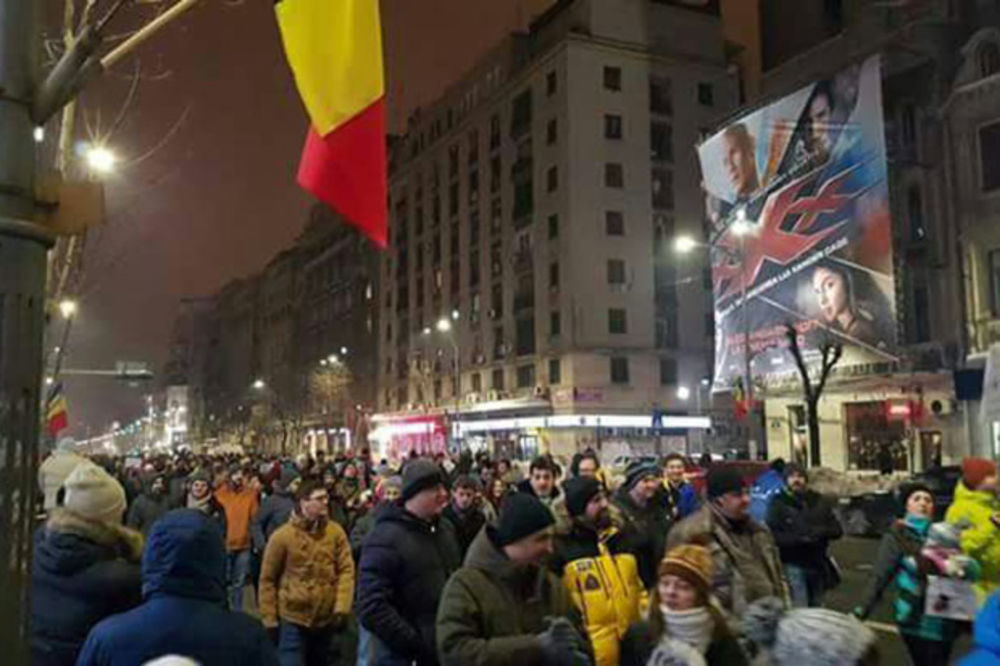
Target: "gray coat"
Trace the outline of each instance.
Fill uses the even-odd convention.
[[[252,540],[254,549],[262,553],[272,533],[287,522],[295,507],[295,502],[291,495],[283,493],[274,493],[263,501],[256,515],[251,524]]]

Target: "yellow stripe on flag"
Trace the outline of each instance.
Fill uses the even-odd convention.
[[[323,137],[368,107],[384,95],[384,80],[378,0],[282,0],[275,7],[287,56],[300,92],[315,130]]]

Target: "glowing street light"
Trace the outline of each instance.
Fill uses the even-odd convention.
[[[446,333],[452,329],[452,325],[450,320],[445,318],[441,318],[436,324],[436,328],[439,332]]]
[[[693,237],[686,235],[681,235],[676,238],[674,242],[674,249],[677,254],[687,254],[693,251],[699,244]]]
[[[335,365],[339,362],[339,358],[336,354],[332,354],[328,356],[326,360],[329,365]]]
[[[676,395],[678,399],[682,401],[687,401],[690,397],[690,389],[686,386],[680,385],[682,386],[678,386]]]
[[[340,354],[343,356],[347,356],[348,352],[348,348],[344,346],[343,345],[340,349]]]
[[[74,316],[78,310],[78,305],[75,300],[65,299],[59,303],[59,310],[64,318],[68,319]]]
[[[106,174],[113,172],[117,164],[118,160],[117,156],[110,150],[103,146],[91,146],[86,153],[86,160],[89,167],[94,171],[99,173]]]
[[[259,391],[266,388],[266,382],[262,379],[257,379],[253,382],[252,386],[254,389]]]
[[[44,127],[36,126],[33,131],[33,138],[36,143],[43,143],[45,138],[45,131]]]

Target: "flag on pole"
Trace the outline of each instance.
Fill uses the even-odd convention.
[[[385,131],[385,98],[379,0],[280,0],[276,5],[276,13],[288,61],[311,122],[298,173],[299,184],[344,217],[382,248],[387,246],[387,177]]]
[[[53,437],[57,436],[60,432],[68,427],[68,411],[62,383],[58,382],[52,386],[48,394],[46,404],[46,421],[48,433]]]

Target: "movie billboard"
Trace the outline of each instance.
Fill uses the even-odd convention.
[[[838,367],[884,362],[896,359],[896,322],[891,230],[879,58],[875,56],[738,119],[702,143],[698,150],[707,198],[716,329],[715,390],[732,389],[744,374],[747,331],[753,381],[765,383],[774,376],[794,371],[794,361],[787,350],[786,323],[794,324],[807,362],[815,359],[824,341],[842,342],[845,350]]]

